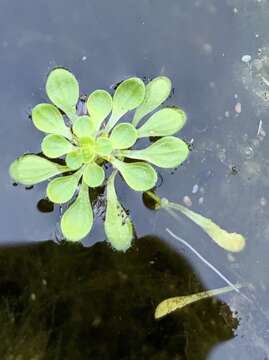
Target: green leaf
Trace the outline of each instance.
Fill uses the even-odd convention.
[[[159,139],[147,148],[142,150],[133,150],[121,151],[121,155],[128,158],[144,160],[145,161],[150,162],[157,166],[164,168],[173,168],[180,165],[188,157],[189,151],[188,147],[184,141],[175,137],[170,136]]]
[[[87,101],[87,108],[88,112],[90,115],[94,124],[94,127],[95,131],[98,131],[101,125],[101,124],[110,113],[112,109],[112,98],[110,94],[106,91],[104,90],[97,90],[90,94],[90,95]]]
[[[81,170],[72,175],[64,176],[54,179],[48,184],[47,189],[47,195],[50,201],[51,201],[57,204],[61,204],[71,200],[77,188],[78,184],[79,181],[82,174]]]
[[[144,99],[145,95],[145,86],[142,80],[138,78],[134,77],[126,80],[121,83],[117,88],[114,95],[113,100],[113,105],[112,114],[106,126],[106,131],[110,131],[121,117],[126,113],[134,109],[140,105]]]
[[[24,155],[18,158],[11,164],[9,169],[9,173],[11,177],[15,182],[25,185],[33,185],[39,183],[52,177],[59,174],[66,172],[70,170],[68,167],[60,165],[38,156],[29,154],[28,155]]]
[[[179,131],[184,125],[186,121],[186,115],[182,110],[174,108],[164,108],[151,116],[146,122],[143,126],[138,129],[138,137],[163,136],[167,136],[172,135]]]
[[[79,97],[79,85],[75,77],[72,73],[65,69],[61,68],[55,68],[49,73],[46,84],[46,91],[49,98],[55,105],[68,115],[68,117],[73,121],[76,117],[76,105],[78,101]]]
[[[86,184],[82,183],[79,194],[77,198],[73,203],[65,212],[61,220],[61,229],[63,234],[67,240],[72,241],[79,241],[88,235],[91,230],[93,223],[93,214],[91,205],[89,197],[88,187]]]
[[[57,158],[73,150],[73,146],[67,139],[60,135],[50,134],[43,139],[41,146],[42,151],[47,157],[52,158]]]
[[[65,160],[66,164],[70,169],[75,170],[81,167],[83,163],[83,158],[80,149],[77,149],[72,151],[67,154]]]
[[[107,138],[103,137],[100,137],[96,139],[96,149],[95,149],[97,154],[101,156],[107,156],[111,153],[113,149],[111,141]]]
[[[133,190],[138,191],[146,191],[154,187],[157,181],[157,174],[153,167],[146,163],[142,162],[126,163],[114,158],[110,160],[114,167],[118,169],[121,174],[126,182]]]
[[[105,232],[107,237],[113,248],[119,251],[125,251],[130,248],[133,237],[133,227],[130,219],[118,201],[114,185],[115,173],[110,178],[107,185],[107,203],[105,221]]]
[[[63,117],[59,110],[55,106],[51,104],[39,104],[33,108],[32,113],[32,120],[36,128],[46,133],[53,134],[61,135],[69,139],[72,139],[72,135],[70,129],[65,125]]]
[[[175,297],[169,298],[161,302],[157,307],[155,311],[155,319],[159,319],[167,315],[176,310],[179,310],[186,306],[195,302],[215,296],[229,292],[234,290],[234,288],[230,286],[227,286],[222,288],[206,291],[200,292],[195,294],[184,296]],[[242,285],[238,285],[235,287],[240,288],[241,286]]]
[[[96,152],[96,146],[95,139],[92,137],[84,137],[79,139],[79,144],[81,152],[82,158],[83,163],[87,163],[91,162],[95,158]]]
[[[87,164],[83,172],[83,180],[88,186],[93,188],[96,187],[101,186],[104,181],[105,177],[105,173],[103,168],[97,164],[95,163],[89,163],[91,164]]]
[[[146,88],[145,97],[143,103],[137,108],[132,122],[134,126],[137,126],[140,121],[144,116],[148,114],[154,110],[164,102],[169,96],[171,91],[172,85],[170,79],[164,76],[160,76],[155,78],[147,84]]]
[[[182,213],[203,229],[209,236],[214,241],[221,247],[228,251],[233,252],[239,252],[243,250],[245,246],[245,238],[241,234],[235,233],[230,233],[225,230],[221,228],[210,219],[203,216],[189,209],[182,205],[166,200],[166,202],[162,202],[164,208],[167,207],[178,211]]]
[[[111,142],[114,149],[126,149],[132,146],[136,142],[137,138],[137,131],[133,125],[129,123],[122,123],[115,126],[112,131],[110,137]]]
[[[85,115],[83,116],[81,116],[76,119],[73,124],[73,131],[75,135],[79,138],[92,136],[95,130],[94,127],[94,125],[91,118],[89,116]]]

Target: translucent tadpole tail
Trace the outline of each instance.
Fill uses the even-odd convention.
[[[179,310],[186,306],[195,302],[215,296],[229,292],[234,290],[234,288],[230,286],[229,286],[221,288],[212,290],[210,290],[186,296],[182,296],[170,298],[167,299],[162,301],[157,307],[154,314],[155,318],[155,319],[159,319],[167,315],[176,310]],[[236,289],[240,287],[240,285],[238,285]]]
[[[221,247],[228,251],[233,252],[239,252],[243,250],[245,246],[245,238],[241,234],[235,233],[230,233],[223,229],[212,221],[212,220],[201,215],[191,210],[180,204],[175,203],[163,198],[160,203],[161,207],[167,210],[171,215],[171,209],[179,212],[183,214],[191,220],[205,231],[213,241],[214,241]]]

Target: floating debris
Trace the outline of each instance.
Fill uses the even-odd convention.
[[[242,110],[242,106],[240,102],[237,102],[234,109],[236,113],[240,114]]]
[[[252,59],[250,55],[244,55],[243,57],[242,55],[241,61],[245,63],[249,63],[251,60]]]
[[[191,207],[192,205],[192,201],[190,197],[186,195],[186,196],[183,197],[183,201],[186,206]]]

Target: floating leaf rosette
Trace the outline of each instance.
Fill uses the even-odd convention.
[[[171,81],[165,76],[156,77],[146,85],[140,78],[132,77],[120,83],[112,97],[107,91],[98,89],[89,95],[85,104],[87,109],[82,116],[77,110],[79,99],[79,84],[73,74],[64,68],[55,68],[49,74],[46,84],[46,91],[51,103],[45,103],[35,106],[32,111],[32,119],[35,127],[46,134],[41,144],[42,156],[27,154],[16,159],[10,166],[10,175],[14,181],[29,186],[48,180],[47,193],[49,200],[57,204],[70,204],[61,219],[61,229],[65,239],[78,242],[90,233],[93,223],[93,212],[90,197],[91,189],[101,186],[106,186],[106,205],[105,232],[108,240],[115,249],[125,251],[130,247],[133,236],[133,228],[131,220],[117,198],[115,187],[115,178],[119,173],[131,189],[142,192],[152,189],[157,181],[157,174],[154,166],[162,168],[173,168],[180,165],[188,157],[189,151],[186,143],[174,136],[185,125],[186,117],[185,112],[178,108],[163,107],[153,113],[168,97],[171,91]],[[159,139],[142,150],[135,146],[140,138],[157,137]],[[122,122],[121,118],[132,111],[134,112],[130,122]],[[106,163],[111,163],[114,170],[106,175]],[[54,160],[60,158],[65,159],[65,165],[60,165]],[[146,121],[141,122],[146,115]]]

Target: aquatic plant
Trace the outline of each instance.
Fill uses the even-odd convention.
[[[47,134],[41,143],[42,155],[26,154],[16,159],[10,166],[10,176],[15,182],[30,186],[49,179],[46,196],[55,204],[70,204],[61,219],[61,229],[65,239],[78,242],[90,233],[93,223],[93,213],[90,195],[94,188],[102,186],[106,187],[106,210],[104,226],[107,239],[115,249],[125,251],[130,247],[134,234],[131,219],[118,200],[115,188],[115,178],[119,173],[131,189],[140,192],[146,192],[162,207],[172,212],[176,210],[182,212],[200,226],[221,246],[232,251],[240,251],[244,245],[244,238],[238,234],[229,234],[220,228],[210,220],[185,208],[181,205],[162,200],[151,191],[157,183],[157,173],[153,165],[162,168],[175,168],[185,161],[189,153],[188,145],[182,140],[174,136],[186,123],[186,114],[182,109],[174,107],[164,107],[153,113],[168,97],[171,91],[171,82],[168,77],[160,76],[155,78],[146,85],[140,78],[133,77],[121,82],[116,89],[113,98],[108,91],[98,89],[89,95],[86,102],[86,111],[81,115],[77,109],[80,95],[78,82],[72,73],[63,68],[55,68],[49,73],[46,84],[46,93],[51,102],[39,104],[32,109],[32,121],[36,128]],[[157,140],[141,150],[136,147],[138,140],[156,136]],[[132,122],[120,121],[122,117],[134,109]],[[141,119],[150,114],[149,118],[140,125]],[[59,157],[65,161],[64,165],[58,163]],[[107,163],[113,166],[108,168]]]

